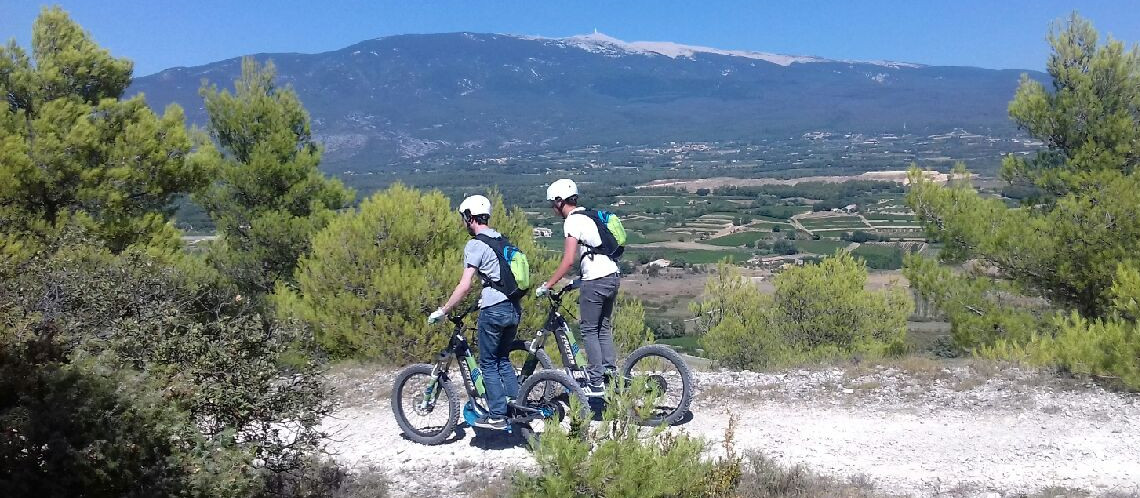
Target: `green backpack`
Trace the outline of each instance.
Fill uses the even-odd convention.
[[[499,281],[493,281],[481,274],[485,285],[500,291],[512,301],[517,301],[523,297],[531,286],[531,280],[529,262],[526,256],[520,249],[513,245],[504,237],[493,238],[484,234],[478,234],[475,238],[487,244],[495,254],[499,262],[500,270],[500,277]]]
[[[624,253],[624,246],[627,240],[627,234],[621,221],[617,215],[603,210],[587,209],[583,211],[577,211],[573,213],[586,216],[592,220],[598,228],[602,244],[596,247],[588,247],[583,257],[595,254],[601,254],[616,260]]]

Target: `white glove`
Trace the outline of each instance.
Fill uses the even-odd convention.
[[[548,294],[550,290],[544,282],[535,290],[535,297],[542,297]]]
[[[440,321],[440,319],[444,317],[446,313],[442,308],[438,308],[438,309],[431,313],[428,318],[427,321],[428,324],[434,324]]]

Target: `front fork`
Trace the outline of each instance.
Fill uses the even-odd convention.
[[[445,378],[449,371],[454,355],[448,351],[441,351],[433,368],[431,375],[431,380],[424,391],[422,398],[419,404],[420,410],[430,410],[434,405],[442,389],[440,386],[441,379]]]
[[[468,350],[465,355],[463,363],[461,363],[461,369],[464,373],[465,383],[468,391],[472,396],[481,398],[485,396],[486,390],[483,376],[472,353]]]
[[[534,339],[526,343],[526,351],[529,353],[526,358],[520,372],[519,381],[520,385],[531,375],[537,370],[539,363],[537,352],[544,349],[547,331],[543,330],[537,331]]]

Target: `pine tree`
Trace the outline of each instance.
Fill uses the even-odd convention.
[[[422,193],[398,184],[363,201],[357,211],[340,215],[314,237],[312,254],[302,258],[297,273],[298,292],[283,291],[274,296],[280,311],[306,321],[317,333],[318,342],[334,357],[368,357],[388,359],[401,363],[424,360],[447,343],[447,334],[429,328],[425,321],[427,314],[445,300],[457,277],[466,235],[447,198],[438,192]]]
[[[462,270],[462,250],[469,237],[447,197],[438,191],[422,192],[397,184],[366,199],[357,210],[340,215],[314,237],[312,253],[301,260],[297,274],[297,291],[281,291],[274,297],[280,311],[301,318],[316,330],[322,346],[335,357],[364,357],[399,363],[427,360],[447,343],[447,334],[440,330],[450,325],[427,326],[426,316],[447,299]],[[525,215],[520,209],[507,210],[498,192],[488,194],[494,208],[489,223],[529,256],[533,280],[552,272],[557,263],[553,255],[539,249]],[[536,330],[543,322],[546,312],[540,300],[524,298],[524,315],[520,333]],[[468,297],[468,305],[475,302],[477,283]],[[467,323],[475,323],[473,314]]]
[[[194,190],[205,181],[202,166],[190,156],[193,144],[185,129],[182,109],[172,104],[160,118],[148,108],[141,95],[123,101],[122,96],[132,77],[132,62],[112,57],[60,8],[45,8],[34,23],[30,56],[13,41],[0,49],[0,95],[7,97],[0,107],[0,224],[6,253],[18,245],[30,253],[41,241],[54,237],[60,227],[70,223],[83,226],[115,252],[134,244],[177,245],[176,233],[169,223],[174,196]]]
[[[326,178],[318,169],[321,153],[311,134],[309,117],[293,89],[275,84],[275,70],[272,62],[260,67],[252,58],[245,58],[233,93],[210,86],[201,89],[209,119],[208,131],[219,149],[207,161],[216,179],[195,198],[216,222],[221,240],[209,253],[210,260],[225,274],[233,278],[242,292],[256,296],[271,293],[277,281],[291,282],[298,259],[309,251],[311,237],[328,223],[336,212],[352,203],[354,194],[337,180]]]
[[[914,172],[907,200],[934,239],[947,245],[940,255],[943,263],[970,262],[961,273],[914,255],[908,256],[905,271],[914,286],[949,316],[957,345],[989,355],[1033,357],[1041,363],[1060,364],[1075,371],[1123,374],[1130,371],[1133,387],[1139,386],[1140,360],[1118,352],[1136,348],[1140,337],[1119,303],[1122,279],[1140,269],[1140,206],[1137,202],[1140,180],[1140,51],[1111,38],[1101,45],[1092,24],[1073,13],[1066,24],[1054,26],[1048,38],[1054,50],[1047,63],[1053,89],[1024,77],[1009,108],[1011,117],[1032,136],[1043,141],[1047,148],[1032,158],[1010,156],[1004,160],[1002,174],[1008,182],[1031,186],[1041,194],[1015,208],[1008,208],[1002,201],[977,194],[963,168],[955,173],[956,180],[946,187],[933,184]]]

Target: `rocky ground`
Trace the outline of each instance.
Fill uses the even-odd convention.
[[[785,464],[803,464],[818,473],[843,478],[862,476],[884,493],[917,496],[1007,496],[1051,490],[1047,494],[1131,495],[1140,492],[1140,398],[1106,391],[1090,383],[1060,379],[1045,373],[974,363],[947,363],[913,357],[890,365],[792,370],[773,373],[739,372],[695,372],[698,387],[691,420],[672,429],[706,437],[716,449],[732,416],[737,417],[736,450],[757,450]],[[340,369],[331,376],[342,392],[343,408],[324,424],[334,437],[329,449],[340,462],[356,468],[374,467],[386,473],[396,496],[484,494],[505,473],[533,468],[527,446],[518,438],[464,427],[445,444],[428,447],[403,439],[388,405],[392,372],[358,367]]]

